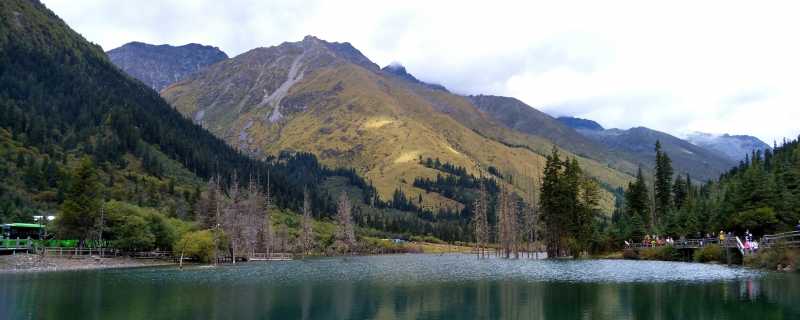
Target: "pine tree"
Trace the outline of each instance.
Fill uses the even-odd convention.
[[[645,230],[650,224],[650,211],[648,190],[641,168],[640,168],[637,174],[637,178],[635,182],[629,184],[628,188],[625,193],[625,204],[626,214],[631,220],[633,223],[633,217],[637,217],[637,221],[641,223]]]
[[[61,207],[61,212],[57,219],[58,232],[60,237],[67,239],[78,239],[82,242],[90,238],[91,233],[97,224],[101,207],[100,184],[94,164],[91,159],[87,157],[82,160],[79,167],[76,169],[71,178],[72,182],[69,189],[66,193],[64,202]]]
[[[653,218],[651,222],[653,226],[657,226],[661,224],[661,220],[669,215],[673,207],[672,204],[672,182],[673,170],[671,160],[666,153],[662,152],[660,141],[656,141],[655,147],[656,157],[654,192],[655,206],[653,213]]]
[[[557,150],[554,146],[551,155],[547,155],[540,195],[541,217],[545,227],[547,252],[549,257],[556,257],[560,255],[563,220],[566,219],[564,209],[560,200],[561,194],[561,170],[562,164]]]

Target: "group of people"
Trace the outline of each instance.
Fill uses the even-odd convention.
[[[689,241],[682,235],[677,241],[671,237],[661,237],[654,234],[652,235],[646,234],[641,242],[642,246],[646,247],[671,246],[677,244],[685,244]],[[697,238],[700,242],[701,247],[706,243],[725,243],[726,239],[732,239],[733,233],[729,232],[727,233],[721,230],[716,238],[710,234],[706,234],[705,237],[698,233]],[[744,235],[744,242],[741,244],[744,246],[744,250],[751,252],[757,251],[759,246],[758,242],[754,240],[753,234],[748,229]],[[632,240],[624,241],[626,247],[630,247],[634,243]],[[798,229],[800,232],[800,224],[798,224]]]
[[[742,248],[746,251],[750,252],[754,252],[758,250],[759,244],[758,242],[754,240],[753,235],[748,229],[745,233],[745,240],[743,244],[744,248]]]

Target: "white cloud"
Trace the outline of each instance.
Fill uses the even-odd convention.
[[[45,4],[90,40],[110,49],[131,41],[177,44],[194,42],[218,46],[233,56],[255,47],[276,45],[284,41],[297,41],[309,33],[330,41],[348,41],[381,66],[399,60],[419,79],[440,83],[459,93],[486,93],[513,96],[554,115],[573,115],[595,119],[607,127],[645,126],[677,134],[693,131],[755,135],[768,142],[799,135],[800,93],[796,85],[800,69],[800,42],[796,41],[798,3],[791,2],[713,1],[676,1],[660,2],[638,1],[399,1],[233,1],[199,0],[168,1],[44,0]]]

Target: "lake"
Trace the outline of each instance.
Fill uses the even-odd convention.
[[[689,263],[607,260],[582,260],[574,261],[479,259],[471,255],[409,255],[320,258],[280,262],[255,262],[215,267],[191,266],[181,271],[174,267],[166,267],[46,273],[0,274],[0,318],[8,319],[547,319],[800,319],[800,275],[756,271],[738,267]]]

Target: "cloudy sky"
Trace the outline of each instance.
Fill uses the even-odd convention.
[[[512,96],[555,116],[570,115],[593,119],[608,127],[645,126],[679,135],[694,131],[717,133],[752,134],[767,142],[800,135],[800,53],[798,5],[792,2],[762,1],[591,1],[581,2],[559,1],[396,1],[172,0],[111,1],[107,0],[42,0],[45,4],[81,34],[108,50],[130,41],[178,45],[194,42],[218,46],[232,57],[255,47],[276,45],[284,41],[297,41],[310,34],[329,41],[350,42],[380,66],[397,61],[422,80],[441,83],[457,93],[473,94],[482,93]]]

